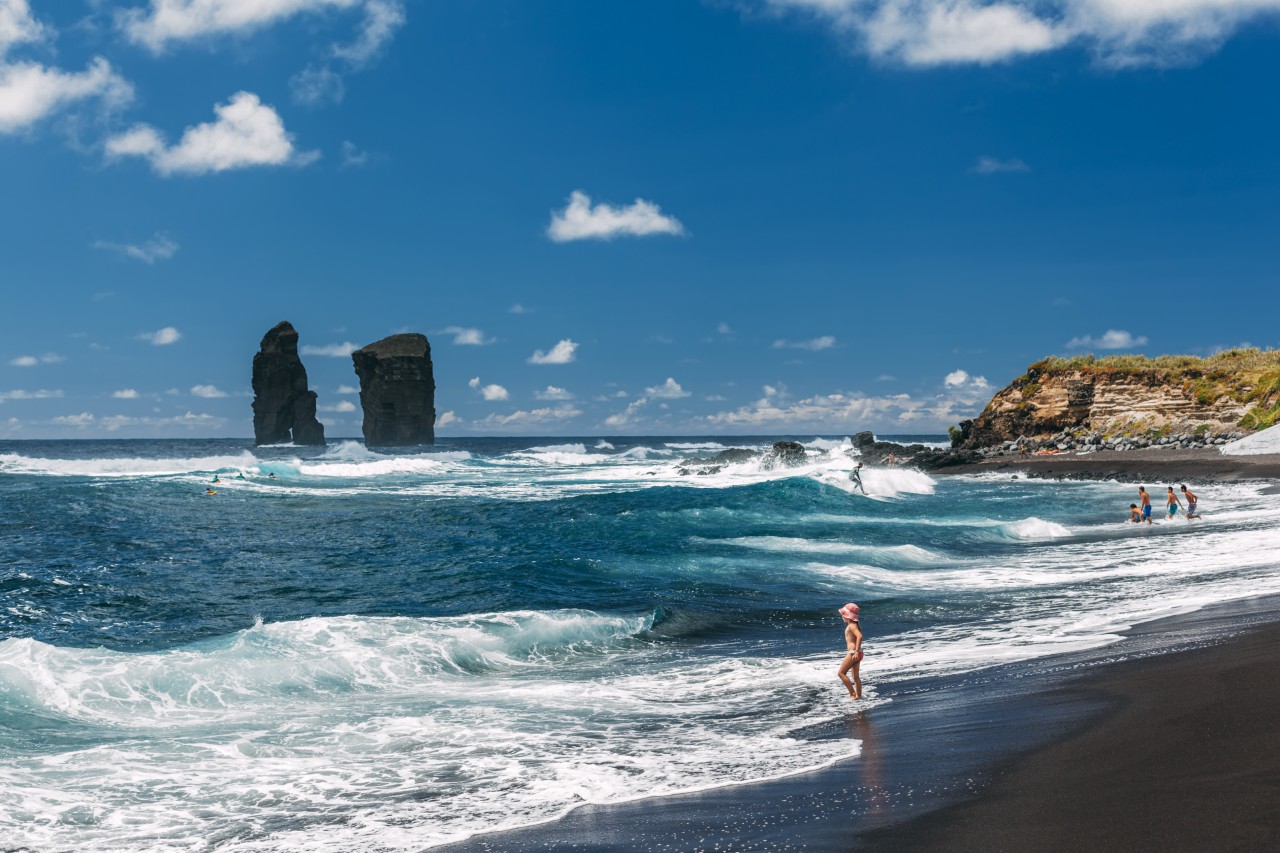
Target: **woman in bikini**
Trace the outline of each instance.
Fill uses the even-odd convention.
[[[857,700],[861,699],[862,687],[860,677],[860,663],[863,658],[862,646],[863,638],[859,622],[859,606],[853,603],[848,603],[838,611],[846,624],[844,635],[847,651],[838,670],[839,677],[846,687],[852,699]],[[852,682],[848,675],[852,672]]]

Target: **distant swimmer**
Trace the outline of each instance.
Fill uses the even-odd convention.
[[[844,634],[846,645],[846,653],[838,670],[838,674],[853,700],[861,699],[862,687],[860,677],[860,663],[864,656],[862,649],[863,637],[859,622],[860,615],[858,604],[849,603],[837,611],[846,623]],[[851,671],[852,681],[848,678]]]
[[[1172,485],[1167,488],[1167,507],[1168,519],[1171,520],[1176,516],[1178,509],[1182,506],[1180,498],[1174,491]]]
[[[209,495],[216,495],[217,491],[211,487],[206,488],[206,494]]]
[[[1131,503],[1130,508],[1130,516],[1129,521],[1135,523],[1141,523],[1142,519],[1141,512],[1136,504]]]
[[[240,480],[246,479],[242,471],[237,476],[236,480],[237,479],[241,479]]]
[[[275,474],[273,473],[269,473],[268,476],[271,479],[275,479]]]
[[[1188,520],[1201,517],[1197,512],[1198,499],[1196,495],[1188,490],[1185,484],[1180,487],[1183,494],[1187,500],[1187,504],[1185,516]]]
[[[216,474],[212,481],[215,484],[220,483],[220,479]]]
[[[1146,491],[1144,486],[1139,486],[1139,491],[1141,502],[1141,513],[1142,517],[1148,524],[1152,524],[1151,515],[1152,508],[1149,494]]]
[[[864,465],[860,462],[851,470],[849,477],[852,482],[861,490],[864,495],[867,494],[861,479],[860,470]]]

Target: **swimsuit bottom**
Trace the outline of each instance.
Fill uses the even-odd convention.
[[[846,657],[850,656],[854,656],[857,661],[861,661],[864,657],[864,652],[862,651],[854,652],[846,650]]]

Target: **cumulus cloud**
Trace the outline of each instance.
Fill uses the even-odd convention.
[[[439,428],[460,422],[460,420],[453,411],[447,411],[438,415],[435,423],[435,427]]]
[[[668,377],[664,383],[658,386],[645,388],[645,395],[650,398],[669,399],[683,398],[690,396],[690,392],[684,390],[682,387],[674,378]]]
[[[216,36],[245,35],[298,15],[332,10],[353,9],[366,5],[367,0],[151,0],[147,7],[135,7],[117,12],[116,23],[130,41],[144,46],[155,52],[160,52],[174,43],[206,39]]]
[[[0,134],[18,133],[79,102],[95,100],[108,109],[118,108],[133,99],[133,88],[125,79],[116,73],[105,59],[95,56],[83,72],[69,72],[32,62],[7,63],[4,59],[6,44],[0,41]]]
[[[567,405],[554,408],[549,407],[530,410],[518,410],[506,415],[493,414],[475,423],[479,428],[535,427],[562,422],[581,415],[582,411]]]
[[[837,344],[835,336],[822,336],[813,339],[798,341],[792,341],[784,339],[775,340],[772,345],[773,349],[788,348],[795,348],[813,351],[819,351],[831,348]]]
[[[663,215],[657,204],[638,198],[630,206],[616,207],[603,203],[592,205],[590,197],[582,191],[574,190],[564,211],[554,212],[546,233],[555,243],[589,239],[610,240],[620,236],[647,236],[661,234],[679,235],[685,233],[683,225],[675,218]]]
[[[468,328],[456,326],[450,326],[441,330],[442,334],[453,335],[453,345],[487,345],[493,343],[494,339],[486,337],[482,331],[476,328]]]
[[[52,422],[57,425],[74,426],[82,429],[94,423],[95,417],[92,413],[86,412],[77,414],[52,417]]]
[[[327,66],[308,66],[290,78],[289,84],[292,101],[307,106],[316,106],[327,103],[341,103],[346,93],[346,84],[342,75]]]
[[[1043,2],[1017,0],[761,0],[772,9],[803,12],[830,24],[852,47],[877,60],[915,67],[1006,62],[1067,47],[1085,47],[1103,64],[1113,66],[1186,64],[1214,51],[1242,25],[1280,10],[1280,0],[1047,0]]]
[[[392,39],[397,31],[405,22],[405,14],[403,5],[395,0],[368,0],[364,4],[365,17],[355,40],[346,45],[335,45],[332,51],[334,57],[347,63],[355,68],[362,67],[378,56]]]
[[[342,156],[341,164],[343,168],[357,168],[362,167],[368,164],[370,157],[369,152],[360,150],[352,141],[343,141],[341,148]]]
[[[640,397],[632,402],[622,411],[606,417],[603,425],[612,428],[620,428],[633,425],[638,422],[638,414],[649,402],[648,398]]]
[[[359,394],[359,389],[353,386],[347,385],[339,385],[335,392],[337,394],[344,395]]]
[[[53,364],[60,363],[66,360],[65,357],[57,353],[49,352],[40,356],[24,355],[13,358],[9,362],[10,365],[18,367],[32,367],[41,364]]]
[[[571,363],[575,360],[578,344],[570,339],[563,339],[548,351],[537,350],[527,359],[528,363],[538,365],[555,365]]]
[[[509,309],[509,313],[516,314],[522,314],[529,313],[529,310],[519,303],[514,303]]]
[[[134,156],[147,160],[155,172],[163,176],[178,174],[195,175],[261,166],[306,165],[319,157],[318,152],[298,152],[278,113],[252,93],[243,90],[234,94],[227,103],[214,105],[216,120],[187,128],[178,143],[169,146],[159,132],[149,125],[139,124],[121,134],[108,138],[104,146],[108,157],[113,159]]]
[[[87,412],[76,415],[55,417],[51,422],[58,425],[74,426],[83,430],[91,426],[102,432],[113,433],[127,427],[157,432],[173,427],[182,427],[192,432],[197,430],[206,431],[223,427],[228,419],[203,413],[197,414],[189,411],[182,415],[168,417],[115,415],[99,417]]]
[[[502,401],[509,399],[509,392],[503,387],[497,384],[481,385],[479,377],[474,377],[468,382],[469,387],[478,391],[484,400],[489,401]]]
[[[1127,349],[1148,344],[1148,338],[1144,336],[1133,336],[1129,331],[1110,329],[1100,336],[1096,337],[1086,335],[1073,338],[1065,344],[1067,349],[1088,349],[1111,350]]]
[[[199,384],[194,386],[190,389],[190,393],[195,396],[208,399],[217,398],[224,398],[228,396],[227,393],[211,384]]]
[[[947,374],[943,381],[946,388],[963,388],[986,389],[990,387],[985,377],[970,375],[966,370],[958,369]]]
[[[341,358],[349,357],[354,351],[361,348],[361,344],[346,342],[323,345],[305,345],[300,348],[300,354],[305,355]],[[356,393],[358,389],[353,388],[348,391],[339,390],[339,393]]]
[[[0,391],[0,404],[10,400],[58,399],[63,397],[63,392],[60,390],[43,390],[30,391],[18,389],[7,391]]]
[[[154,332],[144,332],[136,336],[138,340],[144,341],[156,346],[161,346],[174,344],[182,338],[182,334],[173,326],[162,328]]]
[[[356,406],[350,401],[344,400],[335,404],[318,407],[320,411],[336,413],[352,413],[357,410]]]
[[[1025,173],[1030,171],[1030,167],[1019,158],[1013,158],[1002,160],[998,158],[982,155],[970,169],[971,174],[989,175],[1003,173]]]
[[[566,401],[574,399],[574,395],[566,389],[555,386],[548,385],[545,390],[535,392],[535,398],[544,401]]]
[[[137,244],[119,243],[99,240],[91,244],[91,248],[102,250],[112,251],[148,264],[153,264],[158,260],[164,260],[173,257],[180,248],[179,244],[162,233],[156,233],[152,238]]]
[[[115,399],[136,399],[140,396],[135,389],[128,388],[115,391],[110,396]]]

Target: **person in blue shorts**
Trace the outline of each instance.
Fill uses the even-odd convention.
[[[1187,499],[1188,503],[1186,509],[1185,517],[1189,520],[1193,518],[1201,518],[1197,511],[1198,499],[1196,495],[1188,490],[1184,483],[1180,488],[1183,494]]]
[[[1166,496],[1168,517],[1171,521],[1176,515],[1178,510],[1181,506],[1181,501],[1170,485],[1167,489],[1167,496]]]
[[[1152,523],[1151,515],[1152,507],[1150,497],[1146,491],[1144,486],[1139,486],[1142,519],[1143,518],[1148,524]]]

